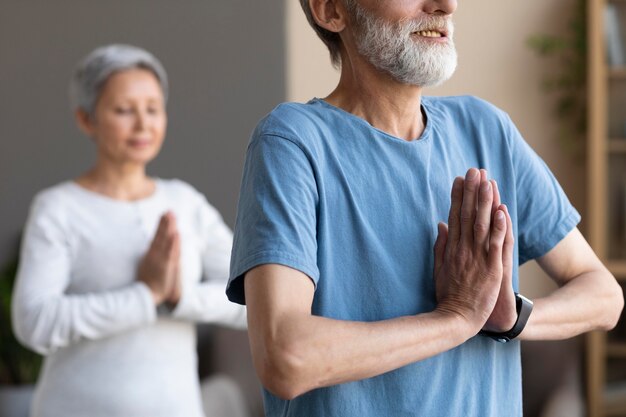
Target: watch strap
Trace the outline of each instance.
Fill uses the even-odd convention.
[[[487,336],[499,342],[504,343],[511,341],[521,333],[526,325],[533,308],[533,302],[529,299],[518,293],[515,293],[516,304],[516,308],[518,316],[514,326],[509,331],[503,332],[496,332],[484,330],[479,331],[479,335]]]

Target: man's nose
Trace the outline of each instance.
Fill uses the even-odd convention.
[[[427,0],[424,8],[425,12],[430,14],[451,15],[456,11],[458,4],[457,0]]]

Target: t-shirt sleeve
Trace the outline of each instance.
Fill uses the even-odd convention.
[[[519,264],[543,256],[559,243],[568,233],[574,229],[581,219],[580,215],[572,205],[558,182],[545,163],[531,148],[524,140],[512,122],[508,120],[510,131],[512,163],[515,173],[517,201]]]
[[[260,135],[253,138],[247,152],[239,200],[227,294],[231,301],[245,304],[243,277],[246,272],[255,267],[264,264],[281,264],[303,272],[316,284],[319,277],[316,234],[318,195],[317,184],[310,156],[296,143],[283,137],[270,135]]]

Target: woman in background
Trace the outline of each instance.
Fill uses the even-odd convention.
[[[95,166],[83,175],[40,192],[34,199],[25,231],[13,304],[14,332],[24,344],[46,356],[35,394],[32,416],[97,417],[134,416],[201,417],[202,413],[197,372],[195,321],[210,322],[238,328],[245,328],[245,309],[226,300],[225,292],[232,239],[231,232],[218,213],[197,190],[179,180],[164,180],[146,175],[146,165],[158,155],[166,132],[167,76],[160,62],[147,51],[127,45],[110,45],[93,50],[79,65],[70,85],[78,125],[95,143],[97,154]]]

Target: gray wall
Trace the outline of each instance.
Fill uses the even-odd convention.
[[[258,120],[276,104],[284,99],[284,62],[283,1],[216,0],[158,1],[153,0],[63,1],[0,1],[0,261],[4,261],[12,248],[12,240],[23,225],[32,196],[38,190],[77,175],[90,166],[94,155],[90,140],[80,134],[74,124],[67,101],[67,84],[74,65],[81,57],[96,46],[113,42],[132,43],[152,51],[164,64],[170,76],[171,88],[168,135],[162,153],[150,167],[151,173],[162,177],[177,177],[188,181],[202,191],[221,212],[228,223],[233,224],[244,151],[250,132]]]
[[[228,224],[233,225],[244,152],[249,135],[256,122],[285,96],[284,67],[283,1],[216,0],[112,0],[104,1],[66,0],[62,1],[28,0],[24,1],[0,0],[0,265],[12,256],[16,238],[24,223],[30,201],[36,191],[80,174],[92,164],[94,153],[90,141],[78,132],[67,104],[67,83],[75,63],[85,54],[98,45],[115,42],[135,44],[151,51],[161,59],[170,76],[169,129],[163,152],[150,167],[151,174],[166,178],[175,177],[183,179],[196,186],[223,215]],[[211,361],[213,367],[235,374],[246,387],[251,407],[260,407],[257,382],[250,377],[249,359],[232,362],[228,352],[247,354],[245,334],[237,332],[221,332],[216,329],[214,345],[218,358]]]

